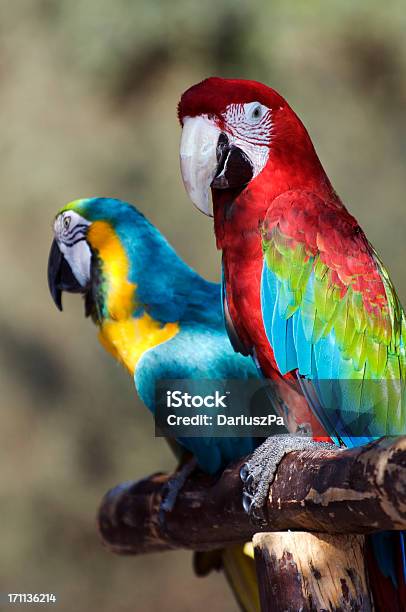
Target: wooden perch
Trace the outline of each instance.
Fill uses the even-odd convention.
[[[141,481],[124,483],[108,492],[102,502],[99,513],[99,527],[104,543],[117,554],[134,554],[178,548],[208,550],[249,540],[258,532],[301,530],[321,533],[364,534],[388,529],[395,530],[406,529],[406,436],[399,438],[384,438],[363,447],[349,450],[329,450],[292,452],[286,455],[279,464],[276,476],[270,487],[266,508],[267,524],[264,528],[254,525],[242,508],[242,483],[238,474],[246,458],[229,466],[219,478],[209,477],[196,470],[187,480],[178,497],[174,509],[166,513],[161,510],[162,495],[169,476],[158,473]]]
[[[261,612],[298,612],[330,611],[335,612],[370,612],[374,609],[365,566],[364,536],[352,535],[317,534],[304,532],[256,533],[253,539],[260,599]]]

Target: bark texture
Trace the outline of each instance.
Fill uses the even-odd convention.
[[[120,554],[133,554],[177,548],[208,550],[250,540],[256,532],[295,530],[336,534],[364,534],[384,530],[406,529],[406,437],[396,438],[383,438],[364,447],[348,450],[329,450],[292,452],[285,456],[279,464],[276,476],[271,484],[266,505],[266,524],[260,527],[252,523],[242,507],[242,483],[238,474],[244,460],[229,466],[219,478],[210,477],[196,470],[187,480],[177,498],[174,508],[170,511],[164,511],[161,506],[170,475],[156,474],[141,481],[124,483],[109,491],[102,502],[99,513],[99,527],[104,543],[113,551]]]
[[[313,612],[322,610],[332,612],[371,612],[373,608],[370,596],[364,560],[364,537],[356,535],[344,535],[316,534],[304,532],[257,533],[253,539],[262,612],[270,612],[278,610],[289,612]]]

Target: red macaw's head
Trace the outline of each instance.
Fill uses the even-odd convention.
[[[178,108],[178,116],[183,129],[180,150],[181,171],[185,187],[193,203],[206,214],[213,215],[209,192],[211,188],[215,206],[228,191],[234,200],[244,189],[265,177],[269,190],[275,196],[288,189],[310,187],[304,175],[323,172],[306,129],[283,97],[269,87],[254,81],[217,78],[212,77],[193,86],[182,95]]]

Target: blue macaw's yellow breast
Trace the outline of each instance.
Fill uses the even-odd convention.
[[[144,352],[174,337],[179,332],[179,325],[175,321],[164,324],[152,318],[148,313],[140,311],[136,296],[136,284],[129,281],[130,265],[127,254],[119,238],[111,225],[104,221],[95,221],[91,226],[88,233],[88,240],[93,249],[98,253],[103,265],[105,301],[107,316],[100,325],[99,339],[104,348],[123,364],[133,375],[138,361]],[[138,309],[140,316],[133,316]]]
[[[132,375],[134,374],[139,360],[146,351],[159,345],[173,338],[179,332],[179,327],[178,323],[167,323],[163,325],[159,322],[154,320],[149,314],[145,313],[141,316],[136,318],[131,317],[120,321],[107,320],[100,326],[99,339],[103,347],[108,351],[126,367]]]

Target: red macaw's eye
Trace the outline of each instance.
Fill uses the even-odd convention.
[[[245,120],[249,123],[253,125],[260,122],[269,109],[260,103],[258,102],[253,102],[244,105],[245,116]]]

